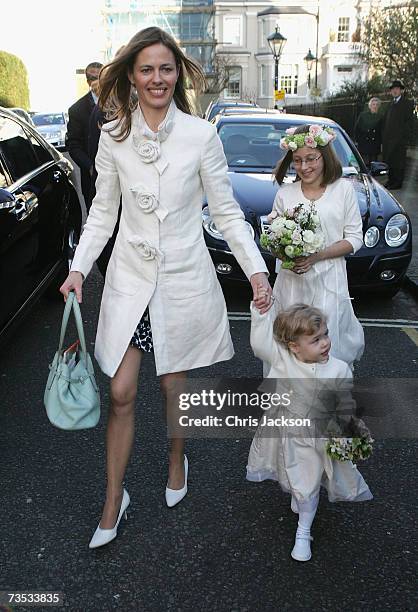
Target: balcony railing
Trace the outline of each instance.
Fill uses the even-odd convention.
[[[330,42],[323,47],[323,55],[348,55],[357,54],[361,51],[363,46],[362,43],[356,42]]]

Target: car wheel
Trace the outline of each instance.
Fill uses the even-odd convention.
[[[68,231],[66,243],[67,242],[64,252],[64,256],[60,267],[54,278],[51,282],[46,292],[46,297],[53,299],[62,299],[62,294],[58,291],[68,275],[70,266],[79,240],[79,232],[74,228],[72,228]]]

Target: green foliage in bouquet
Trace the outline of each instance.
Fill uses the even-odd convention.
[[[347,438],[333,437],[327,442],[326,451],[331,458],[340,461],[351,461],[356,464],[360,460],[365,460],[369,458],[373,452],[373,448],[372,444],[374,441],[368,433],[360,437]]]
[[[307,210],[302,203],[298,205],[293,209],[284,211],[280,216],[275,210],[270,214],[271,226],[260,236],[260,245],[282,261],[282,268],[291,270],[295,265],[295,258],[302,256],[307,256],[318,251],[323,247],[324,241],[324,237],[321,230],[319,217],[316,213],[314,202]]]

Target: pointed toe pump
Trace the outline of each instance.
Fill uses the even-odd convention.
[[[184,485],[182,488],[177,490],[166,487],[165,496],[166,502],[168,507],[172,507],[179,503],[183,499],[187,493],[188,469],[188,461],[186,455],[184,455]]]
[[[121,519],[124,514],[127,520],[127,515],[126,511],[130,503],[130,498],[128,493],[124,488],[123,493],[122,501],[120,509],[117,520],[113,528],[109,529],[102,529],[99,524],[89,544],[89,549],[97,548],[103,546],[107,544],[111,541],[116,538],[117,534],[117,530]]]

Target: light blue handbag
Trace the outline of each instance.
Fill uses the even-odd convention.
[[[100,399],[99,390],[95,380],[93,365],[90,356],[87,351],[82,320],[79,305],[73,292],[69,292],[63,315],[59,345],[52,362],[44,395],[44,402],[48,418],[53,425],[63,430],[76,430],[94,427],[98,423],[100,416]],[[76,352],[69,354],[63,350],[63,344],[69,317],[72,310],[74,313],[79,340]]]

